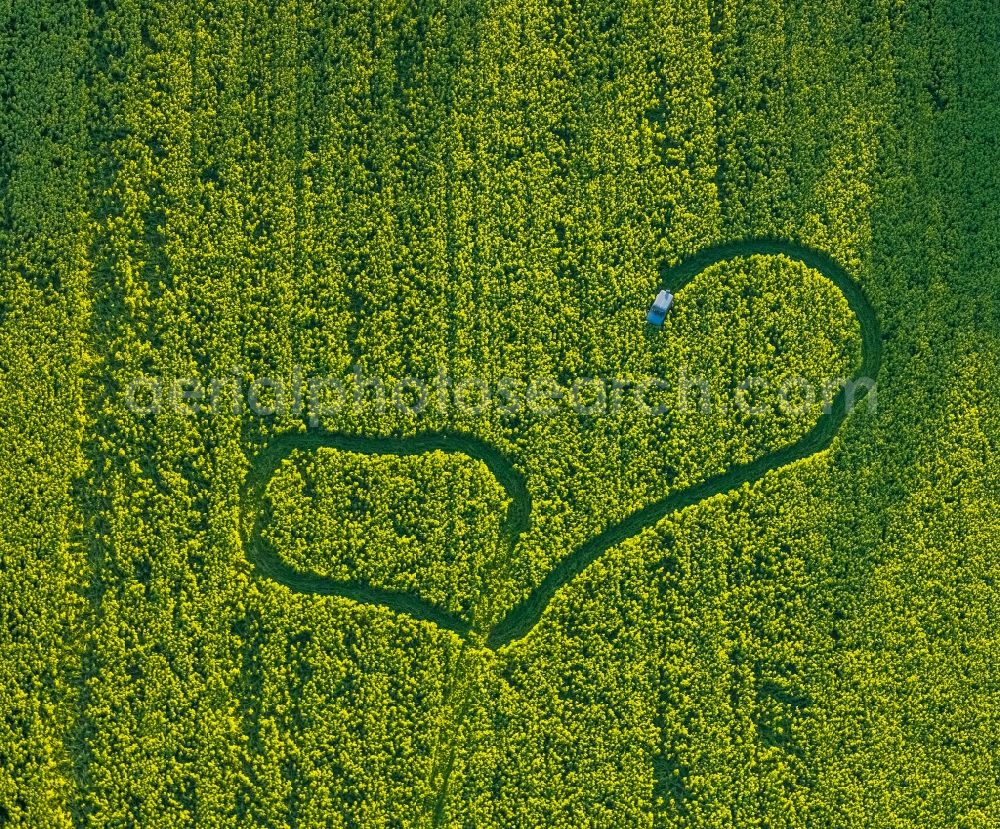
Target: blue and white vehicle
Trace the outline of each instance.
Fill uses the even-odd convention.
[[[647,313],[646,318],[647,322],[658,327],[662,325],[666,315],[673,302],[673,296],[670,291],[664,289],[658,293]]]

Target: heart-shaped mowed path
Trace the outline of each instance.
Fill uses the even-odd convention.
[[[372,437],[320,431],[287,433],[272,439],[254,459],[242,491],[241,531],[245,554],[260,576],[276,581],[297,592],[344,597],[359,602],[384,606],[398,613],[435,624],[466,639],[475,639],[494,651],[524,637],[537,625],[554,594],[608,550],[676,511],[763,477],[766,473],[827,449],[850,412],[849,402],[860,400],[877,377],[881,364],[881,332],[874,309],[858,283],[827,254],[787,241],[760,237],[706,248],[675,266],[661,269],[662,284],[677,292],[705,270],[724,261],[756,255],[780,255],[803,264],[827,277],[843,294],[860,327],[862,340],[861,363],[846,388],[842,388],[811,430],[802,439],[645,506],[595,536],[565,556],[539,584],[488,631],[475,633],[467,621],[408,592],[383,589],[362,582],[338,580],[289,566],[261,534],[267,518],[261,508],[264,490],[280,464],[296,450],[313,450],[324,447],[365,454],[418,455],[435,450],[460,453],[483,462],[505,490],[511,502],[501,528],[504,543],[511,552],[530,521],[531,501],[523,477],[497,448],[469,435],[456,433],[427,433],[408,438]]]

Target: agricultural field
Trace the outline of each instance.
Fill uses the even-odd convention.
[[[4,0],[0,92],[0,827],[249,827],[655,829],[1000,829],[1000,113],[1000,8],[988,0],[659,0],[475,0],[344,3],[339,0]],[[673,294],[661,326],[645,316],[661,288]]]

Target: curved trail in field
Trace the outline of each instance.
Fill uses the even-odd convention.
[[[828,449],[851,409],[851,403],[863,399],[881,367],[881,333],[875,311],[858,283],[827,254],[787,241],[759,238],[717,245],[701,251],[677,265],[661,269],[661,284],[676,293],[709,267],[724,261],[758,255],[779,255],[801,263],[825,276],[843,293],[861,328],[862,360],[848,386],[840,391],[813,427],[802,439],[639,509],[570,552],[532,591],[485,635],[485,645],[494,651],[526,636],[540,620],[554,595],[609,549],[634,536],[670,514],[763,477],[767,473]],[[243,491],[243,536],[246,555],[260,574],[299,592],[341,596],[365,603],[381,605],[481,642],[469,622],[410,593],[376,588],[363,583],[341,581],[289,566],[261,536],[268,517],[260,508],[264,489],[279,464],[295,450],[327,447],[370,454],[418,455],[435,449],[461,453],[483,461],[507,492],[511,502],[503,528],[509,553],[529,524],[531,502],[523,478],[500,452],[482,441],[464,434],[431,433],[409,438],[366,437],[322,432],[302,432],[282,435],[272,440],[254,460]]]
[[[583,544],[558,563],[545,579],[492,629],[487,638],[487,646],[497,649],[527,635],[538,622],[555,593],[607,550],[633,536],[670,514],[763,477],[766,473],[818,453],[829,447],[850,411],[849,387],[838,392],[828,412],[824,412],[810,431],[800,440],[683,490],[671,494],[636,511]],[[709,267],[724,261],[756,255],[780,255],[803,264],[825,276],[842,292],[859,323],[862,337],[862,360],[850,383],[876,378],[881,364],[881,332],[874,309],[858,283],[842,267],[826,254],[782,240],[753,239],[714,246],[703,250],[674,267],[661,269],[661,284],[676,293]],[[858,402],[867,389],[860,386],[853,401]]]
[[[418,435],[410,438],[370,437],[327,432],[286,433],[272,439],[254,459],[242,492],[242,532],[245,554],[260,575],[278,582],[297,592],[345,597],[361,603],[381,605],[419,620],[431,622],[464,638],[470,638],[472,627],[468,621],[407,591],[378,588],[364,582],[340,580],[288,565],[261,533],[271,516],[261,507],[264,491],[279,465],[295,451],[328,448],[363,454],[406,456],[422,455],[434,450],[462,454],[483,462],[505,490],[511,503],[500,529],[508,553],[513,550],[519,537],[529,524],[531,501],[522,475],[493,446],[468,435],[432,433]]]

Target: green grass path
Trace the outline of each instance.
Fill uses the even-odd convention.
[[[382,589],[360,582],[338,580],[290,567],[261,535],[269,516],[260,508],[265,487],[280,463],[294,451],[326,447],[367,454],[417,455],[436,450],[461,453],[484,462],[506,491],[511,503],[502,527],[509,554],[530,522],[531,502],[523,477],[497,449],[467,434],[432,432],[411,437],[369,437],[320,431],[288,433],[275,438],[255,457],[242,492],[242,531],[246,555],[261,576],[276,581],[297,592],[340,596],[364,603],[380,605],[419,620],[427,621],[495,651],[528,635],[542,617],[553,596],[608,550],[675,512],[763,477],[767,473],[828,449],[850,411],[852,404],[863,400],[881,369],[881,332],[874,309],[858,283],[828,255],[787,241],[761,238],[733,242],[706,248],[675,266],[661,269],[661,282],[676,293],[710,266],[729,260],[756,255],[779,255],[802,263],[827,277],[844,295],[862,330],[862,361],[846,387],[841,389],[810,431],[798,441],[638,509],[572,551],[519,603],[488,631],[476,631],[464,620],[408,592]]]

